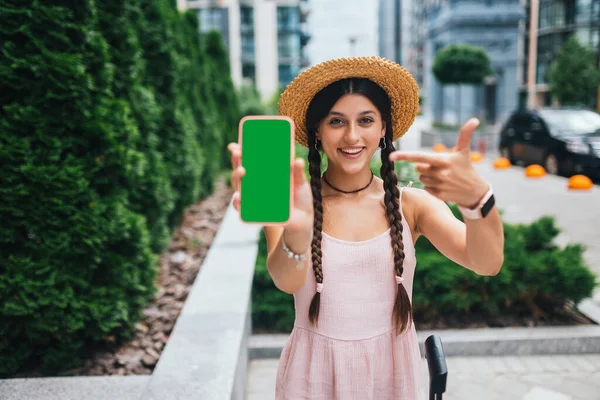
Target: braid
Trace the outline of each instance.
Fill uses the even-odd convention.
[[[309,154],[308,154],[310,178],[313,199],[314,217],[314,221],[313,236],[311,248],[312,252],[312,261],[313,269],[318,287],[322,285],[323,281],[322,264],[322,257],[321,246],[323,214],[321,187],[321,156],[318,150],[309,145]],[[311,323],[316,325],[319,317],[320,301],[320,290],[318,289],[314,296],[309,308],[309,319]]]
[[[385,149],[381,149],[381,157],[382,165],[380,171],[381,176],[384,182],[385,194],[384,200],[386,209],[386,213],[390,227],[392,244],[394,259],[395,273],[397,277],[402,277],[403,273],[403,264],[405,256],[404,251],[402,218],[399,201],[400,193],[398,186],[398,180],[394,168],[393,162],[389,160],[389,154],[395,150],[391,139],[386,135],[384,139],[386,144]],[[398,290],[392,316],[398,334],[405,330],[412,320],[412,308],[408,294],[403,284],[398,282]]]

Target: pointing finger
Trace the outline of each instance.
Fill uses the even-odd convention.
[[[415,169],[421,174],[430,172],[434,167],[433,168],[430,164],[424,163],[416,163],[415,165]]]
[[[430,166],[439,167],[445,166],[449,163],[444,155],[426,153],[424,152],[415,152],[395,151],[390,154],[390,161],[398,161],[400,160],[418,163],[426,163],[432,165]]]
[[[457,141],[456,146],[456,151],[470,150],[470,142],[473,134],[479,124],[479,120],[476,118],[472,118],[464,124],[461,128]]]

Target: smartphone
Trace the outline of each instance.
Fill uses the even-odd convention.
[[[239,122],[239,135],[238,142],[241,148],[241,165],[247,170],[240,183],[240,212],[241,220],[247,223],[253,223],[265,225],[283,225],[289,221],[293,204],[292,188],[293,184],[292,167],[295,155],[294,139],[295,131],[295,126],[291,118],[284,116],[246,116]]]

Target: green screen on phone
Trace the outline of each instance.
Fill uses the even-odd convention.
[[[248,222],[280,223],[288,220],[290,212],[290,194],[292,157],[291,152],[292,128],[289,121],[277,119],[250,119],[243,122],[241,134],[241,162],[246,171],[241,181],[240,196],[240,202],[241,220]]]

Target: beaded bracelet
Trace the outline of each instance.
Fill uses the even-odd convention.
[[[304,262],[306,259],[306,255],[304,254],[299,254],[295,253],[288,248],[286,244],[284,239],[284,235],[282,233],[281,240],[282,244],[284,252],[285,252],[288,258],[296,260],[298,264],[297,263],[296,269],[300,270],[304,268]]]

